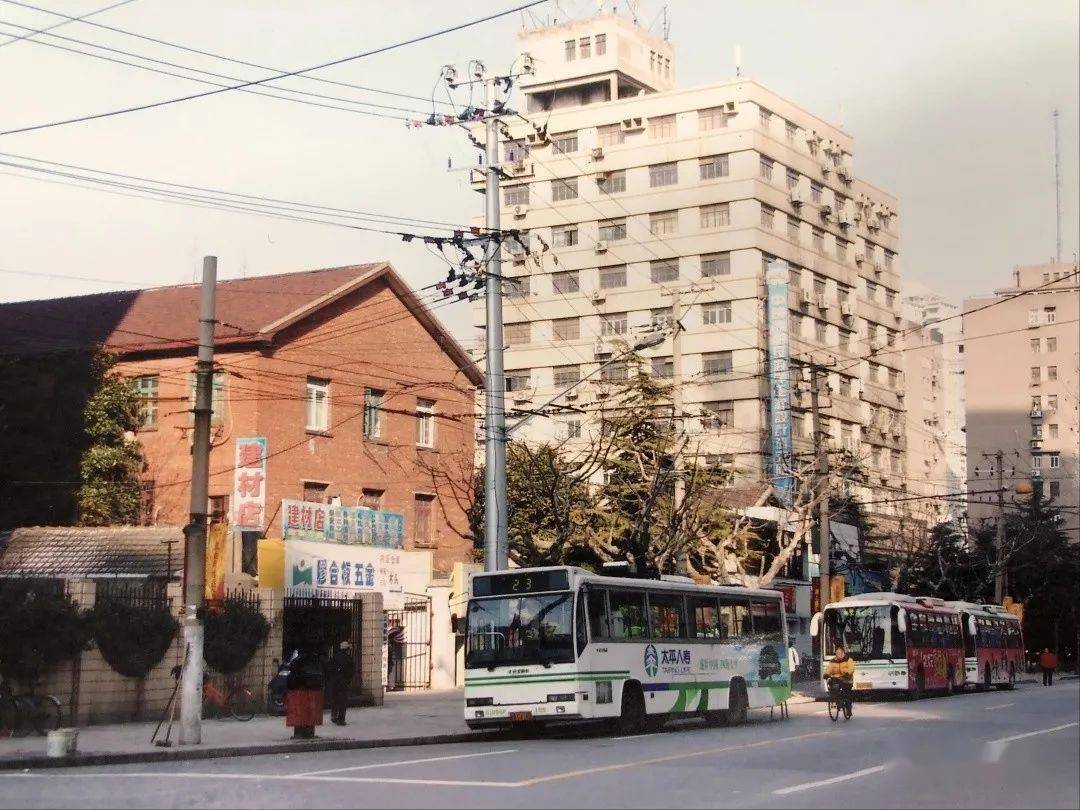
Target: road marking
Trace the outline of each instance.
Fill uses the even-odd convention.
[[[827,708],[826,710],[822,710],[813,712],[814,715],[823,715],[827,714]]]
[[[1004,708],[1009,707],[1016,704],[1011,702],[1009,703],[999,704],[983,707],[983,710],[992,710]]]
[[[831,730],[738,745],[733,745],[687,753],[667,755],[647,759],[558,773],[524,780],[518,783],[517,786],[526,787],[548,782],[563,780],[596,774],[680,760],[723,753],[732,751],[762,747],[784,742],[796,741],[815,738],[837,733]]]
[[[1001,758],[1008,744],[1014,741],[1051,733],[1078,726],[1080,723],[1073,722],[1045,729],[1013,735],[987,742],[985,750],[984,760],[989,763],[997,763]]]
[[[879,765],[842,775],[818,781],[810,782],[779,789],[773,791],[773,795],[784,795],[834,784],[862,777],[868,775],[881,772],[887,769],[887,765]]]
[[[627,735],[616,737],[611,738],[612,741],[617,741],[635,739],[654,735],[650,734],[646,734]]]
[[[334,776],[295,776],[274,774],[226,773],[192,773],[161,772],[157,773],[84,773],[73,774],[63,773],[0,773],[0,778],[6,777],[28,779],[82,779],[151,778],[244,780],[267,781],[294,781],[360,783],[403,784],[446,787],[486,787],[505,788],[520,787],[522,783],[510,782],[466,781],[398,778]]]
[[[508,749],[496,751],[454,755],[446,756],[369,764],[293,774],[293,776],[301,777],[316,776],[351,771],[407,765],[482,757],[516,753],[519,749]]]

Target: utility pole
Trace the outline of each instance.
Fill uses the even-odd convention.
[[[999,448],[994,454],[983,453],[984,458],[993,458],[995,467],[997,484],[997,498],[998,512],[995,537],[996,561],[997,568],[995,576],[994,597],[994,603],[1000,605],[1003,600],[1005,588],[1005,576],[1003,554],[1005,523],[1004,475],[1003,464],[1004,452]]]
[[[182,631],[186,649],[185,664],[182,675],[179,744],[184,745],[201,744],[204,633],[202,617],[205,600],[205,564],[208,494],[208,476],[212,403],[217,257],[207,255],[203,261],[195,398],[190,509],[189,523],[184,530],[185,536]]]
[[[1055,262],[1061,262],[1061,230],[1062,226],[1061,211],[1061,189],[1060,166],[1059,127],[1059,110],[1055,107],[1052,111],[1054,135],[1054,160],[1055,182],[1055,205],[1056,239]]]
[[[506,455],[505,397],[501,257],[501,242],[492,236],[500,231],[500,208],[499,121],[492,108],[497,95],[497,78],[486,76],[482,63],[474,62],[474,79],[483,81],[485,92],[485,153],[485,224],[487,231],[487,270],[485,288],[486,317],[485,348],[485,571],[505,570],[508,563],[507,533],[508,523]]]
[[[829,486],[829,462],[827,449],[822,434],[819,402],[820,370],[818,364],[811,364],[811,404],[813,439],[816,462],[817,481],[819,500],[819,577],[820,609],[829,602],[831,591],[830,568],[830,540],[831,536]]]

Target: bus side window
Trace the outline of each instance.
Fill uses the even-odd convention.
[[[719,600],[720,606],[720,615],[721,638],[735,638],[750,635],[752,630],[748,601],[745,597],[721,596]]]
[[[587,602],[589,625],[591,636],[594,640],[611,637],[609,618],[606,601],[608,591],[600,589],[589,589]]]
[[[775,641],[782,641],[782,632],[779,601],[770,599],[754,598],[752,602],[752,618],[754,635],[758,640]]]
[[[587,619],[586,614],[586,594],[583,589],[578,595],[575,624],[576,646],[579,656],[588,643]]]
[[[902,659],[906,657],[906,645],[904,635],[899,628],[899,607],[895,606],[891,606],[891,625],[890,629],[891,647],[891,653],[890,657],[894,659]]]
[[[705,596],[688,596],[687,600],[689,619],[692,623],[691,632],[692,637],[703,639],[721,639],[725,634],[722,627],[715,597]]]
[[[687,636],[682,595],[677,593],[658,592],[652,591],[647,594],[648,600],[651,635],[654,638],[682,638]]]
[[[644,606],[645,596],[644,591],[610,590],[609,595],[611,637],[617,639],[642,638],[647,635],[646,615]]]

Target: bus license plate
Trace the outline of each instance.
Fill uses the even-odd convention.
[[[855,689],[862,690],[868,690],[872,688],[872,682],[855,682]]]
[[[532,719],[532,713],[529,711],[514,711],[516,712],[511,712],[509,716],[511,721],[527,721]]]

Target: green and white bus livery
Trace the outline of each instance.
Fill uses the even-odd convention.
[[[747,709],[779,705],[789,697],[791,688],[782,595],[776,591],[724,586],[701,586],[684,577],[643,578],[599,575],[575,567],[549,567],[473,575],[467,612],[465,664],[465,720],[471,729],[517,724],[607,719],[624,734],[660,724],[667,717],[700,715],[711,721],[743,722]]]

